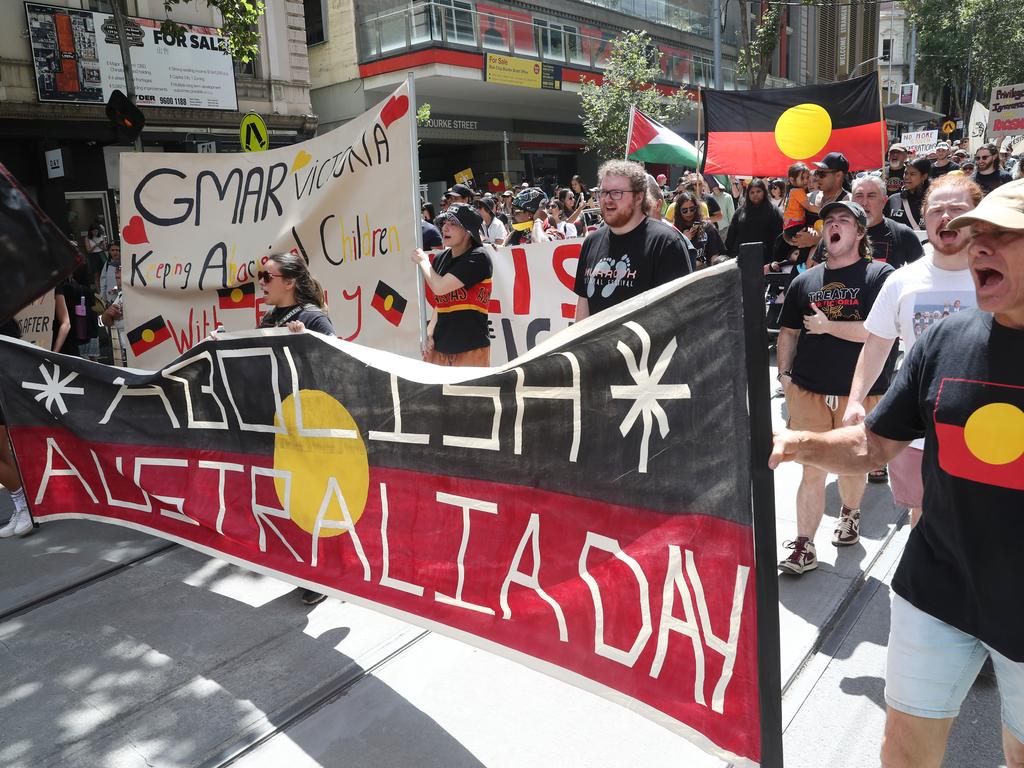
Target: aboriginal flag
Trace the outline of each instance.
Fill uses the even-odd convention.
[[[134,356],[138,357],[147,351],[169,339],[170,333],[162,316],[159,315],[128,332],[127,336]]]
[[[944,379],[940,387],[935,409],[935,427],[940,467],[950,475],[972,481],[1017,490],[1024,490],[1024,387],[961,379]]]
[[[218,305],[220,309],[230,309],[255,308],[255,284],[250,282],[217,290],[218,291]]]
[[[785,176],[789,167],[796,161],[815,162],[832,152],[841,152],[848,159],[851,171],[882,167],[886,146],[886,125],[882,115],[877,72],[864,77],[824,85],[751,91],[701,90],[706,141],[703,173]]]
[[[400,323],[407,305],[407,300],[392,288],[382,281],[378,281],[374,295],[371,301],[371,306],[393,325],[398,326]]]

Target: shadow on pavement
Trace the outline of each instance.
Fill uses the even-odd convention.
[[[0,699],[0,764],[6,768],[158,766],[168,768],[220,763],[242,744],[285,724],[325,695],[359,679],[365,671],[358,661],[378,653],[387,640],[407,630],[404,624],[330,600],[311,610],[278,582],[177,548],[0,624],[0,667],[5,673]],[[387,712],[387,718],[367,717],[363,723],[335,723],[332,730],[345,733],[368,754],[402,754],[401,741],[412,739],[409,765],[480,766],[479,762],[435,722],[378,681],[363,679],[373,687],[375,707]],[[215,592],[228,579],[239,593],[258,595],[271,582],[278,592],[255,605]],[[355,614],[361,620],[345,624]]]

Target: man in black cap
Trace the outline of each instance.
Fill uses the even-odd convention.
[[[446,192],[445,197],[448,198],[449,205],[459,203],[470,204],[473,200],[474,194],[472,189],[465,184],[457,183],[451,189]]]
[[[423,357],[426,362],[449,366],[490,366],[490,343],[488,331],[488,313],[491,291],[492,263],[482,245],[481,230],[483,223],[481,216],[471,205],[454,203],[438,218],[445,250],[431,263],[426,253],[418,248],[412,255],[412,260],[421,270],[428,288],[428,300],[435,309],[428,325]]]
[[[827,154],[821,161],[814,163],[813,175],[819,190],[809,197],[811,203],[820,209],[831,202],[851,199],[844,185],[846,175],[849,171],[849,162],[842,153],[833,152]],[[796,233],[784,234],[785,241],[790,245],[800,249],[814,248],[822,242],[822,237],[815,225],[816,221],[821,218],[820,214],[807,213],[806,228]],[[817,255],[821,257],[823,249],[819,249]]]
[[[788,290],[780,317],[780,331],[777,344],[778,378],[784,389],[790,429],[824,432],[841,426],[859,354],[868,334],[863,323],[892,266],[871,260],[871,245],[867,233],[867,214],[858,203],[843,200],[830,202],[821,208],[822,240],[826,255],[824,262],[795,277]],[[805,466],[797,497],[797,536],[784,546],[794,551],[779,564],[784,572],[799,575],[818,566],[814,538],[823,517],[827,474],[816,467]],[[859,541],[859,509],[867,478],[863,473],[839,476],[839,493],[842,506],[832,542],[836,546],[849,546]],[[868,412],[887,388],[895,358],[891,357],[863,403]]]

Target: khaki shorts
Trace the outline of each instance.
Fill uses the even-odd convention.
[[[445,353],[433,350],[422,357],[425,362],[448,367],[490,367],[490,345],[461,353]]]
[[[808,391],[791,382],[786,391],[786,402],[789,419],[788,429],[816,432],[826,432],[843,426],[842,420],[849,400],[847,396],[824,395]],[[868,395],[864,401],[865,412],[869,414],[881,399],[882,395]]]

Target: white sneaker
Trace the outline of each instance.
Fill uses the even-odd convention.
[[[6,525],[0,528],[0,538],[9,538],[13,536],[25,536],[29,534],[33,531],[33,525],[29,511],[27,508],[20,510],[16,510]]]

